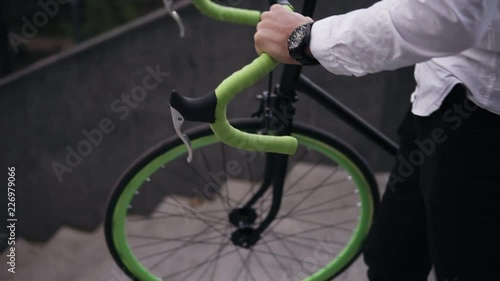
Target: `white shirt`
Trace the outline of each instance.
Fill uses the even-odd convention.
[[[334,74],[360,76],[385,70],[391,70],[416,64],[415,75],[417,86],[412,96],[412,113],[421,116],[427,116],[439,108],[443,100],[454,85],[461,82],[467,87],[469,98],[478,105],[496,114],[500,114],[500,0],[384,0],[366,9],[361,9],[342,15],[329,17],[315,22],[312,29],[310,49],[314,57],[327,69]]]

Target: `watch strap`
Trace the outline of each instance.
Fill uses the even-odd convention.
[[[320,62],[306,52],[310,45],[311,36],[311,32],[314,22],[312,22],[307,24],[300,26],[293,31],[291,37],[300,29],[305,29],[305,36],[300,40],[302,40],[297,48],[289,48],[289,53],[291,57],[303,65],[318,65]],[[290,38],[289,41],[294,39]]]

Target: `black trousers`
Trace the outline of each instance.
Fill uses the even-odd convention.
[[[369,268],[368,275],[370,281],[426,281],[433,264],[439,281],[500,280],[500,116],[480,108],[466,98],[466,89],[459,83],[449,94],[438,111],[427,117],[416,116],[409,112],[402,123],[398,132],[400,139],[400,150],[386,190],[383,197],[380,209],[369,235],[364,252],[365,260]]]

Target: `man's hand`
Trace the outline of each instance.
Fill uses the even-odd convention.
[[[271,6],[270,11],[262,13],[261,20],[257,26],[257,31],[254,36],[255,48],[258,54],[265,53],[282,63],[289,64],[300,64],[290,57],[288,49],[288,39],[291,33],[298,27],[314,21],[309,17],[305,17],[298,13],[291,12],[287,10],[279,4]]]

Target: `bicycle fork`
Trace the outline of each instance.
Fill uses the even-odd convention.
[[[262,183],[259,189],[252,197],[252,198],[241,207],[233,209],[230,213],[228,218],[231,224],[238,228],[231,234],[231,241],[236,245],[245,248],[250,248],[256,244],[260,239],[262,233],[266,231],[277,216],[279,212],[283,195],[284,184],[287,168],[289,156],[285,154],[267,153],[265,161],[265,171]],[[257,97],[261,104],[258,112],[253,115],[253,117],[263,117],[263,129],[258,133],[262,134],[282,136],[290,135],[292,130],[292,124],[295,113],[295,108],[293,104],[296,98],[288,99],[278,94],[278,87],[276,87],[273,93],[265,92]],[[182,131],[182,126],[185,121],[195,121],[211,123],[212,119],[208,118],[215,105],[212,99],[204,97],[196,99],[190,99],[182,97],[173,91],[171,100],[172,108],[172,117],[176,132],[188,148],[189,155],[188,162],[191,162],[192,156],[192,150],[190,142],[188,138]],[[268,214],[258,226],[253,227],[258,216],[254,206],[264,196],[272,185],[272,203]]]
[[[243,207],[235,209],[230,213],[229,218],[230,222],[238,228],[232,234],[231,239],[234,244],[244,248],[250,248],[256,244],[260,239],[262,233],[266,231],[277,216],[281,206],[284,189],[284,185],[287,169],[289,156],[284,154],[268,153],[266,155],[263,181],[261,187]],[[281,135],[290,135],[292,130],[292,125],[295,109],[293,105],[293,101],[285,99],[275,94],[270,94],[264,91],[263,95],[257,97],[261,102],[261,106],[258,112],[254,116],[264,115],[263,122],[264,131],[261,133]],[[269,212],[263,221],[255,229],[251,226],[255,221],[258,215],[253,207],[264,196],[272,185],[272,203]]]
[[[269,153],[266,155],[265,168],[265,172],[262,184],[258,191],[252,197],[243,207],[235,209],[230,213],[229,218],[230,222],[238,228],[231,234],[231,241],[236,245],[245,248],[249,248],[255,245],[260,239],[262,234],[271,224],[278,214],[280,208],[283,195],[284,181],[286,173],[288,160],[288,155]],[[255,221],[258,215],[253,207],[264,195],[272,185],[272,203],[269,212],[265,218],[256,229],[251,226]]]

